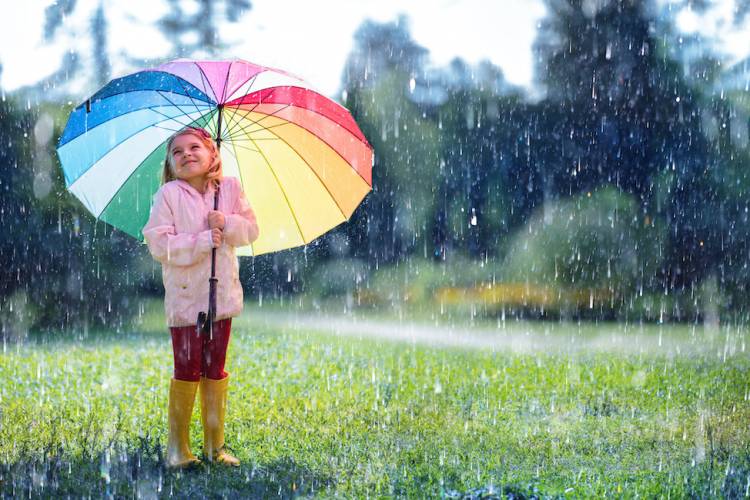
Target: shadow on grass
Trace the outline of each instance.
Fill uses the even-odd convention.
[[[737,454],[726,456],[726,465],[720,467],[714,463],[711,453],[704,462],[693,470],[686,478],[686,490],[691,498],[747,498],[750,493],[750,446]]]
[[[288,456],[266,463],[246,459],[239,468],[203,465],[191,470],[173,471],[165,469],[162,449],[157,441],[140,438],[140,444],[134,447],[120,444],[91,456],[68,457],[63,450],[41,451],[36,457],[25,454],[26,458],[13,463],[0,463],[0,498],[60,498],[64,497],[151,498],[167,497],[188,498],[258,498],[333,497],[342,496],[337,479],[312,470]],[[747,496],[750,476],[750,448],[729,457],[727,464],[718,468],[710,459],[680,472],[676,482],[664,485],[664,491],[651,491],[646,495],[673,491],[680,497],[699,498],[738,498]],[[533,484],[499,484],[468,489],[454,489],[449,486],[444,489],[434,490],[434,479],[416,474],[401,479],[394,486],[395,496],[413,496],[419,492],[428,497],[468,500],[507,499],[537,499],[564,498],[561,494],[551,495],[543,493]],[[357,493],[355,484],[354,496],[367,496],[366,485]]]
[[[67,460],[57,457],[51,457],[43,461],[31,461],[0,465],[0,498],[50,498],[73,497],[142,498],[176,497],[181,498],[266,498],[323,497],[338,496],[336,481],[331,478],[319,475],[295,462],[291,457],[268,463],[244,464],[238,468],[203,465],[190,470],[174,471],[165,469],[161,460],[136,454],[119,456],[103,453],[91,460]],[[540,494],[536,487],[500,486],[475,488],[467,491],[447,490],[440,491],[440,497],[448,499],[475,500],[503,499],[508,500],[530,500],[556,498]],[[425,496],[430,497],[436,494],[425,491]]]
[[[247,460],[238,468],[204,465],[185,471],[168,470],[164,467],[163,452],[159,445],[152,446],[142,442],[142,448],[137,450],[113,449],[100,453],[96,456],[68,459],[61,453],[9,464],[0,464],[0,498],[77,497],[155,498],[160,497],[199,498],[224,498],[232,496],[243,498],[288,498],[298,496],[313,496],[317,493],[335,490],[335,480],[319,475],[288,457],[269,463],[253,463]]]
[[[470,490],[461,492],[453,490],[449,490],[441,492],[441,497],[450,500],[522,500],[537,500],[553,498],[555,497],[544,496],[539,493],[537,489],[530,487],[526,488],[513,485],[506,485],[502,486],[495,486],[475,488]]]

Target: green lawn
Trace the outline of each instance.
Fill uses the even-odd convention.
[[[53,341],[34,339],[22,346],[8,345],[0,358],[0,496],[192,496],[455,497],[599,497],[604,495],[633,497],[746,496],[750,482],[750,360],[744,350],[747,331],[733,332],[743,346],[728,353],[712,351],[679,355],[582,351],[520,354],[339,337],[315,330],[292,329],[255,322],[252,309],[235,325],[227,368],[232,374],[226,434],[243,465],[238,471],[214,467],[182,474],[163,470],[161,459],[166,435],[166,397],[171,368],[171,346],[156,314],[130,332],[89,332],[87,339],[65,338]],[[547,322],[544,335],[570,336],[574,325]],[[194,451],[200,452],[201,432],[196,408],[192,437]],[[694,340],[690,327],[671,327],[667,335]],[[645,326],[640,334],[658,336],[658,326]]]

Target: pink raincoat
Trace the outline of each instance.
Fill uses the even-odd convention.
[[[171,327],[195,325],[199,311],[208,311],[208,302],[212,241],[207,217],[214,204],[213,182],[203,195],[186,181],[176,180],[164,184],[155,195],[149,221],[142,231],[151,254],[162,266],[167,324]],[[216,320],[238,316],[243,309],[243,293],[239,278],[239,265],[235,252],[235,247],[248,245],[258,238],[259,231],[254,214],[236,178],[224,177],[221,182],[219,198],[219,209],[225,216],[224,239],[216,254],[217,300]]]

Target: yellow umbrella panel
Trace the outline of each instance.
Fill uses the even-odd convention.
[[[225,174],[238,177],[255,212],[261,233],[250,249],[239,249],[238,253],[257,255],[308,243],[332,228],[347,220],[371,188],[369,173],[372,163],[372,151],[369,145],[343,127],[315,112],[294,106],[273,104],[259,105],[246,104],[234,110],[224,109],[228,139],[222,142],[222,155]]]

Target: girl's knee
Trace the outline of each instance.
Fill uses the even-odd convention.
[[[176,367],[175,369],[173,378],[181,381],[196,382],[200,381],[201,375],[199,371],[178,371]]]
[[[206,366],[203,371],[202,376],[209,379],[217,380],[221,380],[225,378],[228,374],[224,369],[223,363],[220,367],[217,363],[212,366]]]

